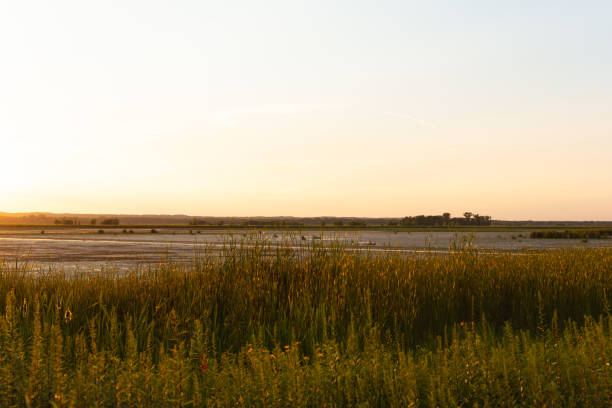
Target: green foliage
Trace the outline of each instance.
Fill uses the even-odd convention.
[[[446,212],[441,215],[426,215],[409,216],[405,217],[399,221],[399,225],[403,227],[425,227],[423,226],[436,227],[463,226],[490,226],[492,221],[491,216],[483,216],[469,212],[464,212],[464,218],[451,218],[451,213]],[[394,225],[390,223],[387,225]]]
[[[557,230],[549,231],[532,231],[530,234],[530,238],[535,239],[579,239],[583,240],[592,239],[606,239],[612,237],[612,229],[574,229],[576,230],[555,231]]]
[[[200,253],[189,266],[165,261],[154,267],[136,269],[127,273],[116,271],[69,273],[58,271],[36,272],[24,267],[0,263],[0,300],[5,307],[0,319],[0,406],[312,406],[611,406],[612,326],[609,295],[612,291],[612,250],[563,250],[525,255],[492,255],[464,249],[443,257],[431,254],[416,256],[362,254],[337,244],[325,247],[315,240],[307,250],[294,251],[291,242],[278,246],[261,239],[227,243],[223,250]]]

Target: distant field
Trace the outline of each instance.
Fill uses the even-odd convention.
[[[542,230],[565,230],[588,229],[592,230],[605,229],[610,229],[610,225],[604,224],[600,226],[589,224],[562,225],[547,224],[509,225],[471,226],[437,227],[406,227],[377,225],[355,226],[346,225],[340,226],[327,225],[323,226],[317,225],[289,226],[267,225],[199,225],[177,224],[131,224],[109,225],[91,225],[85,224],[77,226],[72,226],[49,224],[32,225],[11,224],[7,225],[0,225],[0,234],[4,231],[34,231],[39,230],[52,231],[69,231],[73,230],[94,231],[101,229],[115,230],[132,229],[195,230],[206,231],[251,230],[314,231],[375,231],[408,232],[412,231],[419,232],[484,232],[488,231],[493,232],[529,231]]]
[[[55,268],[39,274],[26,264],[0,263],[0,300],[5,308],[0,320],[0,406],[253,406],[257,407],[382,406],[574,406],[609,407],[612,403],[612,322],[610,315],[612,284],[612,249],[570,249],[539,252],[523,257],[511,253],[483,254],[468,246],[443,255],[356,252],[341,242],[324,245],[310,241],[306,250],[296,253],[293,242],[275,244],[256,235],[222,247],[220,257],[206,251],[186,264],[166,260],[150,268],[136,268],[114,274],[112,267],[102,273],[90,270],[66,274]]]

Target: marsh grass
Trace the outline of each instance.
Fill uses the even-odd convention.
[[[583,240],[594,239],[606,239],[612,237],[612,229],[573,229],[575,230],[555,231],[532,231],[530,234],[530,238],[535,239],[579,239]]]
[[[341,243],[321,244],[315,241],[296,250],[293,242],[277,245],[255,235],[242,240],[232,239],[220,250],[199,252],[188,266],[166,260],[154,266],[123,273],[118,271],[67,273],[57,270],[35,273],[30,265],[0,264],[0,300],[5,307],[0,322],[0,406],[205,406],[389,406],[558,405],[565,406],[610,406],[612,343],[609,294],[612,290],[612,249],[559,250],[530,254],[483,254],[473,249],[456,250],[445,256],[427,254],[416,256],[352,251]]]

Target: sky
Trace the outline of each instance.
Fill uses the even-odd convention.
[[[0,211],[31,211],[238,216],[259,215],[401,217],[406,215],[473,212],[492,215],[494,219],[577,220],[612,220],[612,2],[602,1],[309,1],[26,1],[1,0],[0,5]]]

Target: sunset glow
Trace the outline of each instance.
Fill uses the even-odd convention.
[[[474,209],[501,219],[612,219],[612,46],[611,5],[606,2],[537,2],[526,15],[520,3],[470,2],[470,7],[446,2],[272,2],[264,8],[257,2],[64,2],[4,2],[0,7],[0,151],[0,211],[41,211],[115,213],[181,213],[197,215],[396,216]]]

